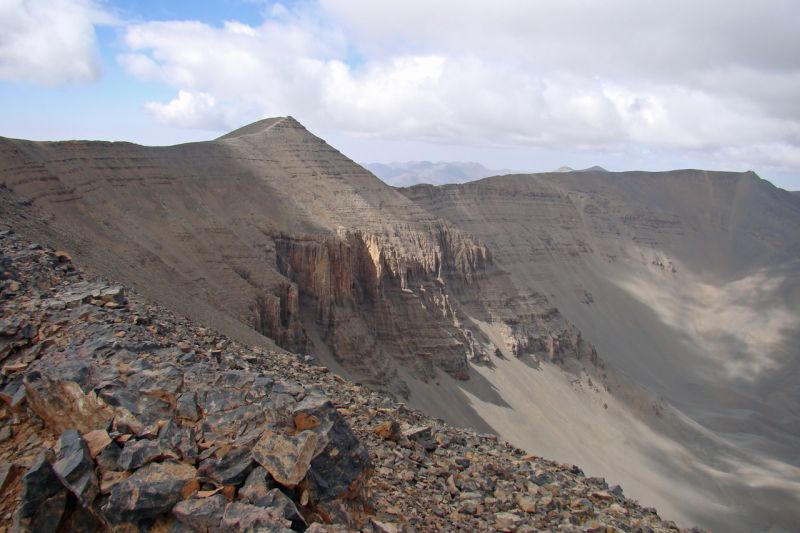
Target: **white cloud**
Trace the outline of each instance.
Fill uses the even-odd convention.
[[[176,98],[165,104],[154,102],[146,103],[146,107],[160,122],[187,128],[216,129],[224,128],[226,124],[222,110],[217,106],[215,97],[204,93],[191,93],[180,89]]]
[[[0,78],[9,81],[51,86],[64,83],[94,81],[99,75],[99,66],[94,27],[98,24],[113,24],[113,18],[105,12],[92,0],[1,0],[0,5]]]
[[[489,10],[484,2],[427,2],[411,0],[391,4],[345,0],[325,0],[293,8],[275,5],[260,26],[231,21],[217,27],[195,22],[152,22],[129,26],[124,39],[130,51],[120,59],[132,74],[191,93],[211,96],[229,128],[269,115],[294,114],[313,128],[344,131],[363,137],[422,140],[467,145],[590,149],[623,152],[629,147],[702,152],[706,158],[746,155],[748,166],[754,162],[785,170],[797,167],[795,154],[800,143],[800,106],[796,97],[800,82],[800,34],[792,21],[800,20],[800,4],[775,1],[730,3],[717,0],[701,4],[684,0],[643,4],[631,0],[538,2],[499,0]],[[177,125],[197,123],[181,117],[181,112],[197,116],[193,106],[175,104],[158,118]],[[164,110],[157,104],[150,104],[150,111]],[[768,147],[784,147],[766,154]]]

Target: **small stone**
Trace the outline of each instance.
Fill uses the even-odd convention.
[[[515,532],[522,522],[522,518],[514,513],[506,512],[502,512],[494,514],[495,522],[494,526],[498,531],[509,532]]]
[[[253,455],[249,447],[241,446],[226,449],[228,450],[221,449],[214,455],[202,461],[198,470],[198,474],[202,480],[212,481],[219,485],[238,485],[245,481],[254,466]]]
[[[62,250],[58,250],[54,252],[54,257],[61,263],[68,263],[72,262],[72,256],[67,252]]]
[[[271,531],[282,533],[289,530],[290,522],[282,517],[279,511],[275,509],[264,508],[233,501],[226,506],[221,524],[224,529],[231,531]]]
[[[99,429],[88,432],[82,436],[87,445],[92,459],[96,458],[111,442],[111,439],[107,431],[103,429]]]
[[[529,513],[535,512],[536,503],[534,499],[530,497],[525,495],[519,494],[516,499],[517,506],[524,512]]]
[[[9,462],[5,462],[0,467],[0,494],[3,494],[7,487],[11,485],[24,470],[21,466]]]
[[[401,438],[400,428],[400,424],[393,420],[391,421],[385,421],[374,428],[373,432],[377,435],[385,440],[397,441]]]

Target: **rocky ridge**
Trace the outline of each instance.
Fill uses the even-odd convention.
[[[48,250],[5,230],[0,236],[2,276],[0,331],[2,366],[0,450],[0,515],[8,528],[24,531],[146,531],[483,531],[667,531],[679,529],[628,499],[600,478],[586,478],[577,466],[555,464],[499,441],[496,437],[454,428],[334,374],[309,358],[244,345],[148,302],[123,287],[87,276],[75,268],[69,254]]]

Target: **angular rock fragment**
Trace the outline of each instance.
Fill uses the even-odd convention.
[[[272,533],[288,533],[292,531],[290,528],[291,523],[282,517],[279,510],[260,507],[255,506],[238,502],[232,502],[226,506],[221,525],[227,531],[245,532],[246,531],[268,531]]]
[[[51,467],[64,486],[72,492],[81,504],[88,507],[92,502],[99,491],[99,483],[94,468],[94,463],[91,458],[88,448],[76,429],[70,429],[63,432],[59,439],[56,451],[56,460]]]
[[[161,457],[164,452],[160,442],[156,440],[142,439],[140,440],[131,440],[126,443],[119,456],[117,464],[119,470],[135,470]]]
[[[175,504],[182,499],[182,492],[185,486],[196,478],[196,471],[194,467],[181,463],[166,462],[162,463],[151,463],[140,469],[124,481],[114,486],[108,501],[102,509],[103,513],[111,523],[119,523],[143,520],[170,511]]]
[[[271,489],[274,488],[274,483],[268,475],[266,470],[260,466],[256,466],[250,473],[245,481],[244,485],[239,489],[238,494],[239,498],[245,500],[246,503],[250,503],[254,505],[263,506],[270,501],[268,495]]]
[[[267,492],[265,496],[258,501],[253,503],[261,507],[265,507],[278,510],[283,518],[288,519],[291,523],[291,528],[298,532],[307,529],[307,524],[305,520],[299,512],[294,502],[283,492],[279,488],[274,488]]]
[[[219,456],[210,457],[202,461],[198,470],[198,474],[200,479],[213,482],[219,485],[238,485],[244,482],[254,465],[253,456],[249,447],[235,447],[224,450],[219,450]]]
[[[0,465],[0,495],[2,495],[8,486],[12,484],[24,469],[18,465],[7,462]]]
[[[305,431],[296,436],[283,435],[267,429],[252,450],[253,458],[269,472],[276,481],[287,487],[294,487],[304,479],[309,469],[317,447],[318,441],[317,435],[310,431]]]
[[[294,409],[295,420],[302,415],[306,420],[312,418],[318,422],[312,429],[303,432],[311,431],[318,436],[318,441],[308,478],[316,501],[324,501],[347,494],[359,488],[356,482],[362,478],[369,467],[369,456],[365,447],[355,436],[347,423],[327,398],[316,394],[312,394],[305,397]]]
[[[196,394],[193,392],[186,392],[178,395],[176,403],[176,417],[195,422],[200,419],[200,412],[196,400]]]
[[[93,459],[97,457],[112,441],[108,433],[105,429],[97,429],[84,434],[83,438],[87,445],[89,450],[90,456]]]
[[[65,489],[55,495],[45,500],[37,509],[30,523],[29,531],[32,533],[58,532],[67,512],[69,494]]]
[[[75,428],[82,432],[106,428],[115,415],[114,410],[100,399],[92,392],[85,394],[77,383],[69,381],[54,381],[38,371],[32,371],[25,376],[24,382],[30,406],[34,412],[52,428],[57,431],[63,431],[70,428]]]
[[[427,451],[433,451],[438,447],[432,436],[432,428],[429,426],[414,426],[403,432],[403,436],[419,444]]]
[[[189,527],[196,531],[212,533],[221,531],[220,527],[226,505],[226,498],[221,494],[216,494],[209,497],[184,500],[176,504],[172,511],[179,521]]]
[[[62,492],[67,492],[53,470],[46,452],[42,452],[31,466],[23,477],[22,484],[21,502],[18,511],[18,516],[24,519],[32,517],[43,503],[51,497]]]

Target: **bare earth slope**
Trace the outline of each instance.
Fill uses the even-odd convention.
[[[662,173],[584,173],[502,176],[467,184],[439,187],[416,186],[402,191],[418,204],[489,244],[497,264],[508,271],[521,290],[546,287],[556,306],[576,325],[612,367],[670,403],[740,451],[775,460],[776,479],[752,478],[745,485],[782,487],[783,471],[797,488],[796,466],[800,463],[800,403],[798,342],[800,338],[800,260],[800,208],[790,195],[750,173],[717,173],[688,170]],[[724,484],[737,469],[716,463],[702,474]],[[697,442],[691,447],[701,462],[714,446]],[[770,506],[766,491],[753,496]]]
[[[68,249],[78,262],[136,288],[140,293],[243,342],[313,354],[330,367],[377,388],[385,389],[450,422],[494,432],[531,452],[582,465],[591,473],[624,483],[629,493],[684,524],[697,523],[725,530],[789,530],[799,518],[800,475],[790,451],[796,448],[796,368],[790,362],[792,284],[797,247],[790,225],[798,205],[781,202],[782,191],[765,192],[710,176],[703,182],[719,206],[706,223],[693,175],[664,189],[608,173],[564,174],[557,179],[517,176],[452,187],[394,190],[288,117],[259,121],[213,141],[168,147],[80,141],[45,143],[0,139],[0,201],[4,221],[37,240]],[[746,220],[764,209],[775,210],[772,217],[747,226],[755,236],[742,240],[722,231],[727,220]],[[724,324],[756,325],[762,303],[766,312],[763,327],[708,335],[722,316]],[[760,304],[762,279],[770,282],[775,296]],[[776,196],[755,206],[741,201],[756,193]],[[727,359],[721,347],[727,345],[743,349]],[[748,348],[767,341],[771,349],[755,353]],[[684,238],[691,229],[706,239]],[[757,368],[754,380],[740,376]],[[613,366],[607,369],[594,346]]]

